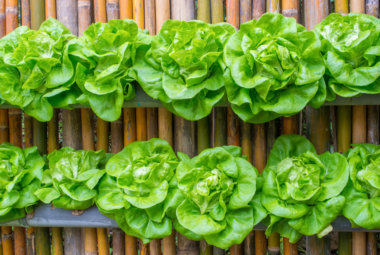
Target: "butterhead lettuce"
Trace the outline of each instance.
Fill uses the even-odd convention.
[[[183,117],[189,120],[198,120],[210,114],[212,107],[226,100],[225,93],[223,74],[225,67],[221,60],[224,43],[229,36],[236,31],[230,24],[222,23],[212,25],[196,20],[187,22],[174,20],[167,20],[163,24],[159,33],[154,36],[150,45],[142,47],[137,51],[136,60],[134,67],[137,73],[137,79],[146,93],[154,99],[159,99],[165,107],[175,114]]]
[[[30,212],[33,211],[33,205],[37,203],[39,199],[33,193],[40,188],[45,162],[39,153],[36,147],[21,149],[9,143],[4,143],[0,145],[0,173],[1,177],[0,186],[0,221],[6,221],[18,219],[24,217],[26,212]]]
[[[346,16],[336,13],[332,13],[319,24],[315,26],[316,33],[320,36],[322,44],[322,50],[326,65],[326,75],[328,79],[328,85],[334,93],[334,97],[329,100],[333,100],[336,94],[343,97],[350,97],[359,96],[363,93],[372,94],[380,93],[380,64],[379,60],[380,52],[380,42],[379,38],[380,28],[380,20],[370,15],[354,13],[351,13]]]
[[[75,67],[69,56],[69,52],[73,49],[75,40],[70,40],[76,38],[63,24],[52,18],[50,18],[43,23],[38,31],[34,31],[25,26],[19,27],[9,34],[0,39],[0,94],[1,98],[10,104],[19,107],[28,114],[40,121],[45,122],[50,120],[53,114],[53,107],[66,108],[71,109],[70,105],[77,103],[76,99],[81,93],[75,83]]]
[[[263,190],[261,199],[262,205],[269,211],[269,216],[263,221],[268,227],[266,231],[266,235],[270,235],[275,232],[289,239],[291,243],[297,242],[302,235],[313,235],[317,234],[320,237],[332,231],[332,226],[330,225],[340,213],[345,203],[345,197],[340,195],[348,181],[349,173],[347,160],[341,154],[327,152],[321,155],[317,155],[314,147],[306,138],[296,135],[284,135],[277,139],[271,151],[267,165],[263,172],[264,180]]]
[[[142,239],[144,243],[148,243],[153,239],[162,238],[171,234],[172,230],[172,220],[176,217],[175,212],[176,208],[183,200],[183,196],[177,185],[177,181],[175,175],[176,168],[179,162],[172,148],[166,141],[155,138],[145,142],[135,142],[128,145],[120,152],[114,155],[108,162],[106,166],[107,175],[104,176],[99,186],[99,196],[97,200],[97,204],[101,212],[110,217],[115,219],[117,223],[123,231],[129,235],[137,237]]]
[[[52,203],[55,207],[59,208],[75,210],[75,209],[82,210],[86,209],[93,205],[97,194],[96,188],[100,179],[106,172],[104,169],[107,158],[107,156],[104,150],[97,151],[75,150],[70,147],[64,147],[59,150],[54,151],[48,155],[49,166],[49,170],[45,170],[42,177],[42,187],[34,193],[44,203]]]
[[[80,59],[77,68],[76,82],[83,93],[78,99],[79,103],[91,107],[96,115],[102,119],[108,121],[114,121],[119,119],[124,100],[129,100],[135,96],[135,89],[132,83],[136,78],[136,74],[132,67],[135,60],[136,51],[138,48],[150,43],[151,37],[145,33],[147,31],[141,31],[133,20],[111,20],[107,23],[98,22],[89,26],[82,36],[77,42],[75,51],[71,52],[71,57]]]
[[[267,13],[257,20],[252,20],[241,25],[239,30],[228,39],[224,48],[224,62],[228,67],[224,73],[225,83],[228,99],[235,113],[245,122],[256,123],[263,123],[281,116],[290,116],[300,112],[307,104],[317,108],[323,104],[327,96],[326,87],[323,77],[325,70],[324,62],[321,53],[321,44],[318,38],[312,31],[308,31],[302,26],[296,23],[295,18],[288,18],[276,13]]]
[[[342,194],[346,198],[346,202],[343,208],[343,215],[351,221],[353,227],[362,227],[368,229],[380,228],[380,156],[380,146],[369,144],[355,144],[355,148],[349,150],[346,154],[349,166],[350,179]]]
[[[207,243],[222,248],[227,248],[235,244],[240,244],[244,239],[252,230],[254,225],[267,216],[266,210],[260,205],[260,193],[256,193],[257,182],[258,172],[248,161],[241,156],[241,148],[234,146],[227,146],[210,149],[207,149],[200,153],[199,156],[190,159],[186,154],[178,153],[181,161],[177,168],[176,176],[178,180],[178,186],[186,198],[178,207],[176,212],[177,218],[174,225],[177,231],[188,238],[195,240],[200,240],[205,239]]]

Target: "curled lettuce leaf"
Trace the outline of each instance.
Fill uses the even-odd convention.
[[[35,32],[24,26],[18,28],[0,40],[0,86],[1,98],[10,104],[20,107],[28,114],[40,121],[49,121],[53,114],[53,107],[72,109],[69,105],[77,103],[76,99],[81,93],[75,83],[75,67],[69,56],[76,38],[63,24],[50,17],[47,21],[43,22],[39,30]]]
[[[322,50],[326,65],[326,75],[328,79],[328,86],[333,91],[334,95],[331,100],[335,99],[335,94],[344,97],[350,97],[359,96],[363,93],[372,94],[380,93],[380,64],[379,60],[380,52],[380,42],[379,38],[380,28],[380,20],[370,15],[354,13],[351,13],[346,16],[336,13],[332,13],[319,24],[315,26],[316,33],[320,36],[322,44]]]
[[[276,13],[267,13],[257,20],[252,20],[241,25],[240,30],[228,39],[225,46],[223,58],[227,68],[224,74],[225,84],[228,99],[237,115],[246,122],[255,123],[263,123],[281,116],[290,116],[299,112],[308,104],[318,109],[324,102],[328,94],[323,76],[325,69],[323,58],[321,54],[321,44],[317,36],[311,31],[307,31],[303,26],[296,24],[296,20]]]
[[[225,101],[225,92],[223,76],[225,66],[222,62],[222,53],[225,40],[236,31],[230,24],[222,23],[212,25],[196,20],[187,22],[174,20],[166,20],[159,33],[153,37],[150,47],[146,46],[140,47],[137,51],[134,68],[137,74],[137,79],[146,93],[155,99],[159,99],[165,107],[175,114],[183,117],[189,120],[198,120],[210,114],[212,107],[217,104]]]
[[[129,100],[135,96],[135,89],[132,83],[136,78],[136,74],[132,67],[135,60],[136,50],[140,47],[150,44],[151,37],[140,30],[134,20],[111,20],[107,23],[98,22],[89,26],[82,36],[77,42],[75,51],[71,52],[71,57],[76,58],[80,60],[77,66],[77,72],[76,81],[80,89],[84,93],[77,99],[80,103],[91,107],[96,115],[102,119],[108,121],[114,121],[120,118],[124,100]]]
[[[369,144],[356,144],[354,148],[349,150],[346,154],[349,166],[349,171],[350,179],[348,184],[342,193],[342,194],[346,199],[346,203],[343,208],[343,215],[351,221],[353,227],[362,227],[368,229],[380,228],[380,150],[380,146]]]
[[[73,209],[83,210],[88,208],[93,205],[97,194],[96,188],[99,181],[105,173],[105,162],[107,158],[104,150],[97,151],[75,150],[70,147],[65,147],[48,154],[49,166],[49,170],[44,171],[42,178],[42,187],[34,193],[43,203],[53,203],[54,207],[75,210]]]
[[[210,244],[222,248],[227,248],[235,244],[240,244],[244,239],[252,230],[253,226],[267,216],[266,210],[261,206],[260,199],[260,193],[256,193],[256,182],[258,175],[258,171],[246,160],[241,155],[241,148],[233,146],[227,146],[210,149],[206,149],[198,156],[191,159],[186,154],[178,153],[181,161],[177,168],[176,176],[178,180],[178,186],[186,198],[178,207],[176,212],[177,216],[177,220],[174,224],[178,232],[193,240],[199,240],[204,239]]]
[[[172,220],[176,218],[175,211],[178,206],[184,199],[182,194],[178,187],[175,175],[176,168],[179,162],[172,148],[166,141],[159,139],[152,139],[145,142],[135,142],[128,145],[123,150],[112,157],[108,162],[106,166],[107,175],[104,176],[99,185],[99,195],[96,202],[101,212],[110,217],[115,219],[117,223],[123,231],[129,235],[137,237],[142,239],[144,243],[148,243],[153,239],[162,238],[171,234],[172,230]]]
[[[293,243],[297,242],[302,235],[313,235],[317,234],[320,237],[326,234],[332,230],[331,224],[340,213],[345,203],[345,197],[340,194],[348,182],[349,172],[347,160],[341,154],[327,152],[321,155],[317,155],[314,147],[306,138],[296,135],[284,135],[277,139],[272,150],[266,167],[263,173],[264,179],[264,183],[261,200],[262,204],[269,212],[269,216],[263,221],[268,226],[266,233],[268,236],[275,232],[287,238]]]
[[[26,212],[28,213],[33,211],[33,205],[37,203],[39,199],[33,193],[40,188],[45,162],[39,153],[36,147],[21,149],[9,143],[4,143],[0,145],[0,172],[1,176],[0,187],[0,221],[6,221],[18,219],[24,217]]]

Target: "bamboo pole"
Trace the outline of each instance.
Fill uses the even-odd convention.
[[[124,108],[123,110],[124,142],[124,147],[133,142],[136,141],[136,109],[132,108]],[[119,0],[120,8],[120,19],[133,19],[133,11],[132,0]],[[129,235],[125,234],[125,254],[132,255],[138,255],[137,242],[137,238]]]
[[[7,254],[12,254],[13,254],[13,235],[12,234],[12,239],[10,240],[3,239],[5,233],[5,238],[9,239],[9,234],[12,233],[12,227],[2,226],[0,229],[1,229],[0,234],[0,255],[6,254],[6,251],[11,252]],[[8,110],[4,109],[0,109],[0,145],[4,142],[9,142],[9,121]],[[5,0],[0,0],[0,38],[1,38],[6,35],[6,29],[5,8],[6,10],[5,4]],[[7,246],[6,248],[4,247]]]
[[[266,10],[266,0],[252,0],[252,15],[251,13],[252,19],[256,19],[256,20],[260,18],[262,14],[264,14]]]
[[[254,166],[258,169],[260,175],[264,169],[266,165],[267,157],[266,131],[265,124],[253,124],[253,151],[254,155],[253,158],[253,162]],[[267,241],[265,231],[255,231],[255,255],[267,255]]]
[[[115,154],[119,152],[124,148],[123,139],[123,118],[122,116],[117,120],[111,123],[111,152]],[[112,234],[113,242],[112,240],[113,245],[113,255],[125,255],[125,234],[121,229],[117,228],[112,228],[113,236]],[[119,14],[119,0],[107,0],[107,6],[106,4],[107,12],[107,20],[115,19],[119,19],[120,15]]]
[[[173,117],[171,112],[164,107],[160,107],[158,110],[158,137],[165,140],[173,147]],[[156,0],[156,6],[159,6],[161,8],[156,8],[155,12],[156,22],[156,34],[161,30],[162,25],[166,20],[170,19],[170,0]],[[162,239],[162,250],[164,255],[176,255],[176,232],[173,228],[171,235],[167,236]]]
[[[97,135],[96,150],[100,150],[102,149],[108,152],[109,144],[109,135],[110,123],[101,119],[98,116],[97,121]],[[96,228],[97,233],[98,249],[99,255],[109,255],[109,244],[108,229],[104,228]],[[106,0],[94,0],[94,10],[95,22],[107,23]],[[86,240],[87,242],[87,237]]]
[[[54,18],[56,18],[56,7],[55,0],[45,0],[45,19],[47,19],[51,17]],[[81,2],[80,0],[79,2]]]
[[[132,1],[134,0],[120,0],[119,5],[120,3],[120,18],[123,19],[133,19],[133,10]]]
[[[59,149],[58,124],[59,120],[58,116],[59,114],[59,110],[57,109],[58,110],[54,110],[52,119],[48,122],[48,153],[52,153],[55,150]],[[63,255],[63,247],[62,232],[62,228],[57,227],[53,227],[52,230],[52,254],[55,255]]]
[[[231,107],[227,107],[227,141],[228,145],[240,146],[240,121],[237,115],[233,112]],[[239,9],[240,9],[238,0],[227,0],[226,2],[227,18],[227,22],[234,26],[237,30],[240,26]],[[243,252],[243,247],[240,243],[240,245],[234,245],[230,247],[230,251],[231,255],[241,255]]]
[[[347,15],[349,11],[349,9],[348,0],[336,0],[334,1],[335,7],[335,12],[338,13],[342,14],[343,15]],[[364,5],[363,6],[364,8]]]
[[[352,111],[351,106],[338,106],[337,109],[337,147],[339,153],[343,153],[347,151],[351,147],[352,127]],[[339,239],[338,240],[338,250],[339,254],[344,255],[352,255],[352,233],[348,232],[339,232],[338,235]]]
[[[378,18],[379,12],[379,0],[365,0],[365,13],[373,16],[377,18]]]
[[[50,233],[49,228],[31,228],[27,230],[27,250],[31,252],[30,254],[50,254]],[[23,24],[28,24],[33,30],[38,30],[40,26],[45,19],[45,5],[44,0],[26,0],[21,10]],[[32,124],[32,129],[33,133],[32,136],[32,140],[33,146],[37,146],[40,153],[42,155],[47,153],[47,123],[40,122],[35,119],[31,118]],[[29,121],[25,123],[25,127],[29,126]]]
[[[20,109],[12,109],[8,111],[9,121],[9,138],[11,143],[18,147],[22,148],[23,144],[22,133],[22,122],[21,118],[22,112]],[[18,0],[6,0],[6,10],[5,14],[6,18],[6,33],[8,34],[18,27]],[[14,237],[15,247],[14,251],[16,255],[26,254],[26,232],[25,228],[19,227],[14,227]],[[4,251],[5,254],[11,254],[14,252],[8,251],[9,252]],[[9,230],[8,233],[4,232],[4,234],[8,234]],[[12,241],[11,239],[8,240]]]
[[[282,6],[281,4],[282,14],[287,17],[292,17],[296,19],[297,23],[299,23],[301,22],[300,11],[300,1],[298,0],[282,0]]]
[[[66,110],[68,109],[62,109],[62,116],[63,128],[62,133],[63,139],[62,146],[70,146],[77,150],[81,149],[83,145],[82,143],[81,128],[81,113],[80,109]],[[57,19],[65,25],[74,35],[78,35],[78,6],[76,0],[57,0],[56,3],[57,15]],[[64,235],[65,245],[64,254],[67,255],[76,254],[80,254],[81,250],[81,245],[82,241],[81,234],[81,228],[64,228]]]
[[[214,132],[213,134],[214,136],[212,140],[212,147],[219,147],[227,145],[227,109],[224,107],[215,107],[212,113],[213,119],[213,128]],[[215,0],[211,0],[211,20],[213,24],[224,22],[223,5],[223,1]],[[213,255],[225,255],[225,250],[218,247],[213,247]]]
[[[323,106],[319,109],[315,109],[310,107],[306,107],[307,125],[307,136],[315,146],[317,151],[319,154],[329,150],[330,140],[330,125],[329,127],[330,113],[329,108]],[[304,2],[304,24],[306,29],[310,30],[314,29],[314,26],[322,21],[329,13],[329,1],[325,0],[310,0]],[[316,236],[306,237],[308,247],[307,254],[330,254],[330,239],[328,235],[319,240]]]
[[[283,117],[282,120],[282,131],[284,135],[287,134],[298,134],[299,132],[299,113],[295,115],[290,117]],[[298,254],[297,245],[297,243],[294,244],[290,243],[288,238],[284,237],[283,238],[283,245],[284,255],[294,255]]]
[[[197,123],[197,135],[198,155],[204,150],[210,147],[210,116],[200,119]],[[198,0],[197,19],[203,21],[207,23],[211,23],[211,11],[210,0]],[[209,245],[204,239],[200,243],[200,255],[213,255],[213,246]]]
[[[28,26],[30,29],[31,25],[31,18],[30,13],[31,11],[30,0],[21,0],[21,24],[24,26]]]
[[[367,106],[367,114],[368,118],[367,127],[367,142],[373,144],[379,144],[379,117],[380,105],[372,106]],[[376,233],[371,232],[367,232],[367,255],[378,255]],[[379,12],[379,0],[365,0],[365,13],[373,16],[378,18]],[[359,12],[363,13],[360,8],[363,4],[364,1],[360,1],[351,1],[351,11]],[[359,5],[359,8],[355,7]]]

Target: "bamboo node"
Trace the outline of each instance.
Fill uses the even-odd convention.
[[[112,10],[116,10],[119,11],[119,3],[107,3],[106,6],[107,6],[107,10],[112,11]]]
[[[18,7],[16,6],[12,6],[14,7],[6,7],[6,14],[16,14],[17,16],[18,12]]]
[[[298,9],[294,8],[292,9],[284,9],[282,12],[283,15],[287,17],[292,17],[298,15]]]
[[[97,251],[85,251],[85,255],[97,255]]]
[[[72,210],[72,215],[79,216],[81,216],[84,212],[84,210],[80,210],[74,209],[76,210]]]
[[[78,3],[78,8],[81,7],[90,7],[91,5],[90,1],[83,1],[79,0]]]
[[[280,247],[268,247],[268,250],[269,252],[278,253],[281,251]]]
[[[5,13],[0,13],[0,20],[5,20]]]
[[[13,234],[14,236],[13,232],[9,234],[2,234],[2,240],[8,240],[13,239]]]
[[[0,130],[9,130],[9,126],[6,124],[1,124],[0,126]]]

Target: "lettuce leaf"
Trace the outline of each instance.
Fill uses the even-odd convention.
[[[321,155],[317,155],[314,146],[305,138],[298,135],[283,135],[277,139],[271,151],[267,165],[263,172],[264,182],[261,199],[262,205],[269,211],[269,216],[264,222],[268,227],[266,231],[266,235],[270,235],[275,232],[289,239],[291,243],[297,242],[302,235],[314,235],[323,236],[332,230],[331,224],[340,213],[345,204],[346,198],[340,194],[347,184],[349,176],[349,170],[347,161],[344,156],[337,153],[331,153],[327,152]]]
[[[263,123],[281,116],[291,116],[299,112],[308,104],[318,109],[324,102],[328,94],[323,76],[325,69],[323,58],[321,54],[321,44],[317,36],[311,31],[307,31],[292,18],[288,18],[276,13],[267,13],[257,20],[252,20],[241,25],[241,29],[228,39],[224,48],[223,60],[227,68],[224,73],[225,86],[228,98],[235,113],[246,122],[255,123]]]
[[[150,45],[141,47],[137,50],[134,68],[137,74],[137,79],[146,93],[155,99],[159,99],[165,107],[175,114],[189,120],[198,120],[210,114],[213,106],[226,101],[223,76],[224,66],[222,63],[222,53],[224,44],[228,37],[236,31],[231,25],[224,23],[212,25],[196,20],[187,22],[174,20],[166,20],[163,25],[160,32],[154,36]]]

